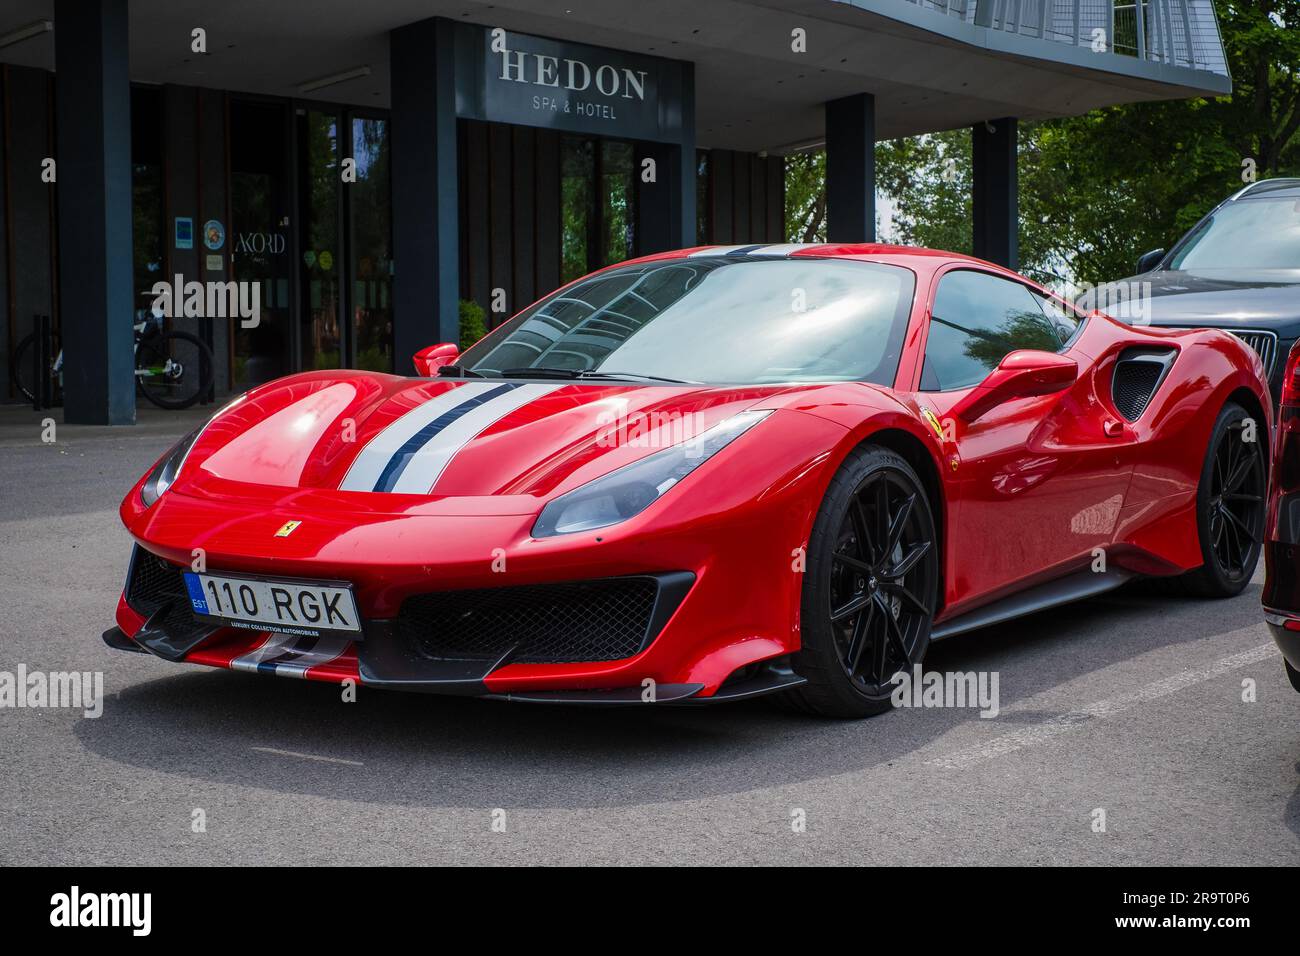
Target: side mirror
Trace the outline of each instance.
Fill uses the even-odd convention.
[[[433,377],[439,368],[454,363],[460,353],[459,346],[455,343],[443,343],[426,347],[414,354],[413,361],[417,374],[424,377]]]
[[[1136,270],[1137,274],[1143,274],[1151,271],[1156,268],[1164,257],[1166,250],[1162,248],[1149,251],[1140,256],[1137,262]]]
[[[1045,395],[1062,391],[1076,382],[1079,373],[1076,360],[1054,353],[1035,350],[1018,350],[1008,354],[992,372],[952,408],[951,415],[970,423],[1000,404],[1013,399]]]

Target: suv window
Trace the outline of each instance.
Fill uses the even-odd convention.
[[[920,387],[925,391],[943,391],[972,386],[981,381],[1008,353],[1021,349],[1060,350],[1064,340],[1056,325],[1026,286],[991,274],[967,270],[947,273],[940,281],[931,316]]]
[[[1266,197],[1246,197],[1224,204],[1198,226],[1176,247],[1168,268],[1175,270],[1211,269],[1300,269],[1300,201],[1292,197]]]

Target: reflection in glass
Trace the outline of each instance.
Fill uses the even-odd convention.
[[[301,127],[301,155],[304,166],[305,222],[301,268],[304,282],[301,347],[301,366],[305,369],[338,368],[342,363],[340,317],[340,270],[344,268],[339,252],[339,191],[341,187],[338,118],[335,114],[309,110]]]
[[[1177,251],[1169,267],[1176,270],[1247,269],[1300,269],[1300,202],[1293,198],[1245,198],[1221,207],[1193,233]]]
[[[921,381],[922,391],[941,391],[976,385],[1012,351],[1030,349],[1056,352],[1063,346],[1061,331],[1045,312],[1029,289],[1020,283],[977,271],[959,270],[947,274],[941,279],[932,309]]]
[[[163,172],[160,137],[161,123],[161,92],[154,88],[133,88],[131,94],[132,148],[133,263],[134,311],[138,319],[148,312],[153,300],[152,289],[155,282],[172,280],[163,275],[165,236],[163,189]]]
[[[600,143],[601,149],[602,249],[603,253],[602,265],[614,264],[635,256],[635,240],[632,223],[633,153],[631,143],[603,139]]]
[[[249,330],[234,320],[235,340],[232,389],[238,392],[285,374],[288,370],[289,272],[286,235],[288,224],[284,146],[287,118],[282,105],[236,100],[230,106],[231,148],[231,218],[223,251],[229,249],[232,278],[239,282],[259,282],[262,300],[259,325]],[[195,243],[202,256],[208,251],[202,247],[202,224],[195,223]]]
[[[567,283],[589,272],[589,246],[593,215],[592,205],[595,170],[595,148],[593,140],[574,137],[564,137],[561,143],[561,281]]]
[[[374,371],[393,372],[391,291],[392,283],[390,165],[388,121],[379,119],[354,118],[352,122],[353,154],[356,165],[356,182],[349,187],[352,240],[353,321],[354,355],[353,367]]]
[[[895,266],[839,260],[753,259],[742,257],[706,257],[628,265],[594,276],[540,302],[494,332],[462,356],[462,365],[488,376],[510,369],[543,368],[643,375],[721,384],[864,380],[892,386],[913,296],[913,273]]]

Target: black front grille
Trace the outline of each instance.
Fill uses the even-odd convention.
[[[134,554],[126,592],[128,606],[147,619],[164,606],[169,607],[159,623],[165,632],[178,635],[204,627],[194,617],[191,604],[183,577],[183,569],[137,546]]]
[[[1131,422],[1136,421],[1142,414],[1172,363],[1174,353],[1170,350],[1147,350],[1131,349],[1121,355],[1115,367],[1112,386],[1112,397],[1116,408],[1123,417]]]
[[[654,576],[634,576],[565,583],[428,593],[406,599],[398,615],[398,633],[418,652],[431,659],[497,660],[514,646],[518,648],[509,660],[536,663],[554,663],[619,660],[639,653],[653,637],[652,628],[661,583]]]

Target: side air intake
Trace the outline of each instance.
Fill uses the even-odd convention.
[[[1132,348],[1124,351],[1115,365],[1112,387],[1112,396],[1116,408],[1127,421],[1134,422],[1140,417],[1169,371],[1177,352],[1170,349]]]

